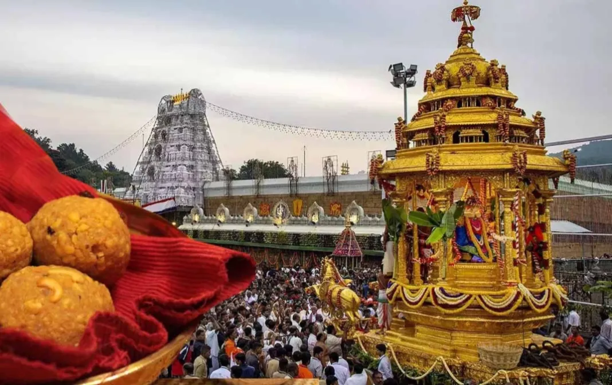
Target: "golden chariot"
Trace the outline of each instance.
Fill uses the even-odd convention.
[[[451,20],[462,24],[455,50],[447,61],[426,72],[423,86],[425,95],[418,103],[418,110],[409,123],[400,118],[396,124],[396,158],[377,165],[377,179],[384,185],[395,187],[389,194],[395,206],[408,212],[421,212],[420,217],[434,217],[463,203],[463,212],[443,239],[432,244],[426,242],[435,228],[408,222],[395,247],[393,273],[386,294],[393,312],[392,325],[386,333],[355,334],[360,345],[371,354],[379,343],[387,344],[394,363],[424,372],[438,363],[462,378],[484,381],[498,375],[497,381],[509,380],[515,382],[529,377],[554,378],[556,383],[571,384],[576,383],[580,363],[563,363],[554,369],[524,368],[500,372],[482,365],[478,348],[487,345],[525,347],[536,341],[532,331],[553,319],[551,307],[562,308],[567,300],[565,291],[554,280],[551,250],[550,208],[559,176],[569,173],[573,181],[576,156],[566,151],[562,159],[547,156],[545,146],[545,119],[539,111],[530,118],[516,105],[518,97],[510,91],[509,71],[495,59],[487,61],[473,47],[473,21],[480,16],[480,8],[466,2],[452,11]]]

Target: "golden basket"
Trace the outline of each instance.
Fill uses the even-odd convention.
[[[486,366],[496,370],[510,370],[515,368],[518,366],[523,350],[523,346],[508,344],[480,344],[478,348],[480,359]]]
[[[99,375],[79,381],[74,385],[96,385],[100,384],[109,385],[149,385],[156,381],[163,369],[171,365],[182,348],[192,335],[198,323],[193,323],[160,350],[144,358],[125,367],[112,372]]]

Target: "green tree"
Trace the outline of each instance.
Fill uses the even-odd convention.
[[[129,187],[131,182],[131,175],[122,169],[120,170],[115,166],[113,162],[109,162],[103,167],[96,161],[91,161],[90,157],[81,149],[77,147],[75,143],[63,143],[53,148],[51,139],[43,136],[36,130],[27,128],[23,130],[38,143],[41,148],[46,152],[53,161],[58,170],[62,172],[79,168],[68,175],[78,180],[94,187],[98,187],[101,180],[111,179],[115,187]]]
[[[45,152],[49,153],[52,148],[51,142],[51,138],[45,137],[40,136],[38,130],[25,128],[24,131],[38,143],[38,144]]]
[[[261,174],[265,179],[289,177],[289,173],[283,164],[276,161],[264,161],[257,159],[250,159],[241,166],[236,179],[244,180],[255,179]]]

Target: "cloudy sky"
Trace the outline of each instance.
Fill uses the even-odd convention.
[[[388,64],[401,61],[420,65],[419,84],[409,94],[409,116],[414,113],[417,100],[422,96],[422,73],[453,53],[460,25],[450,22],[450,12],[461,0],[408,1],[404,0],[225,0],[131,1],[0,0],[0,101],[21,126],[37,129],[56,143],[74,142],[95,158],[124,140],[153,116],[161,96],[198,87],[210,102],[239,112],[274,121],[319,128],[351,130],[388,130],[402,111],[402,93],[389,85]],[[547,137],[551,141],[610,133],[612,35],[610,31],[611,0],[480,0],[481,18],[475,22],[475,47],[487,59],[495,58],[508,67],[512,91],[520,97],[519,105],[530,115],[540,109],[547,118]],[[348,160],[354,173],[367,167],[367,151],[391,149],[394,142],[347,142],[293,136],[235,122],[210,112],[209,118],[224,164],[238,168],[244,160],[254,157],[286,163],[288,157],[299,156],[301,164],[304,145],[306,149],[307,175],[321,175],[321,157],[336,154],[341,162]],[[110,159],[131,172],[142,147],[140,137]]]

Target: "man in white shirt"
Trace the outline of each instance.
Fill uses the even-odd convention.
[[[367,375],[366,374],[362,365],[358,363],[356,363],[353,368],[354,374],[346,381],[345,385],[367,385],[368,379]]]
[[[264,334],[265,335],[268,330],[269,332],[269,328],[265,325],[265,323],[268,318],[270,314],[266,309],[260,317],[257,318],[257,322],[262,325],[262,331]]]
[[[295,352],[299,352],[302,344],[302,340],[301,339],[298,335],[298,329],[293,326],[289,328],[289,331],[291,336],[289,340],[289,344],[293,347],[293,351]]]
[[[578,313],[574,310],[571,310],[568,317],[568,329],[567,327],[566,334],[570,330],[572,326],[574,326],[578,328],[581,326],[580,323],[580,317]]]
[[[342,365],[339,364],[339,355],[335,352],[329,353],[330,362],[330,366],[334,367],[335,376],[338,380],[339,385],[344,385],[348,379],[350,375],[349,370]]]
[[[378,353],[380,357],[380,361],[378,366],[378,370],[382,373],[384,381],[389,378],[393,378],[392,367],[389,359],[386,355],[386,346],[383,344],[378,344],[376,347]]]
[[[219,369],[213,371],[210,376],[210,379],[231,379],[231,373],[229,367],[230,361],[229,363],[229,358],[225,355],[221,355],[219,358],[219,364],[221,365]]]
[[[206,335],[205,333],[206,344],[211,348],[210,352],[212,361],[212,370],[215,370],[219,368],[219,363],[218,358],[220,350],[218,343],[218,338],[217,331],[214,330],[213,324],[209,322],[206,326]]]
[[[348,370],[350,371],[350,368],[348,362],[341,356],[339,356],[338,364],[343,366]]]

